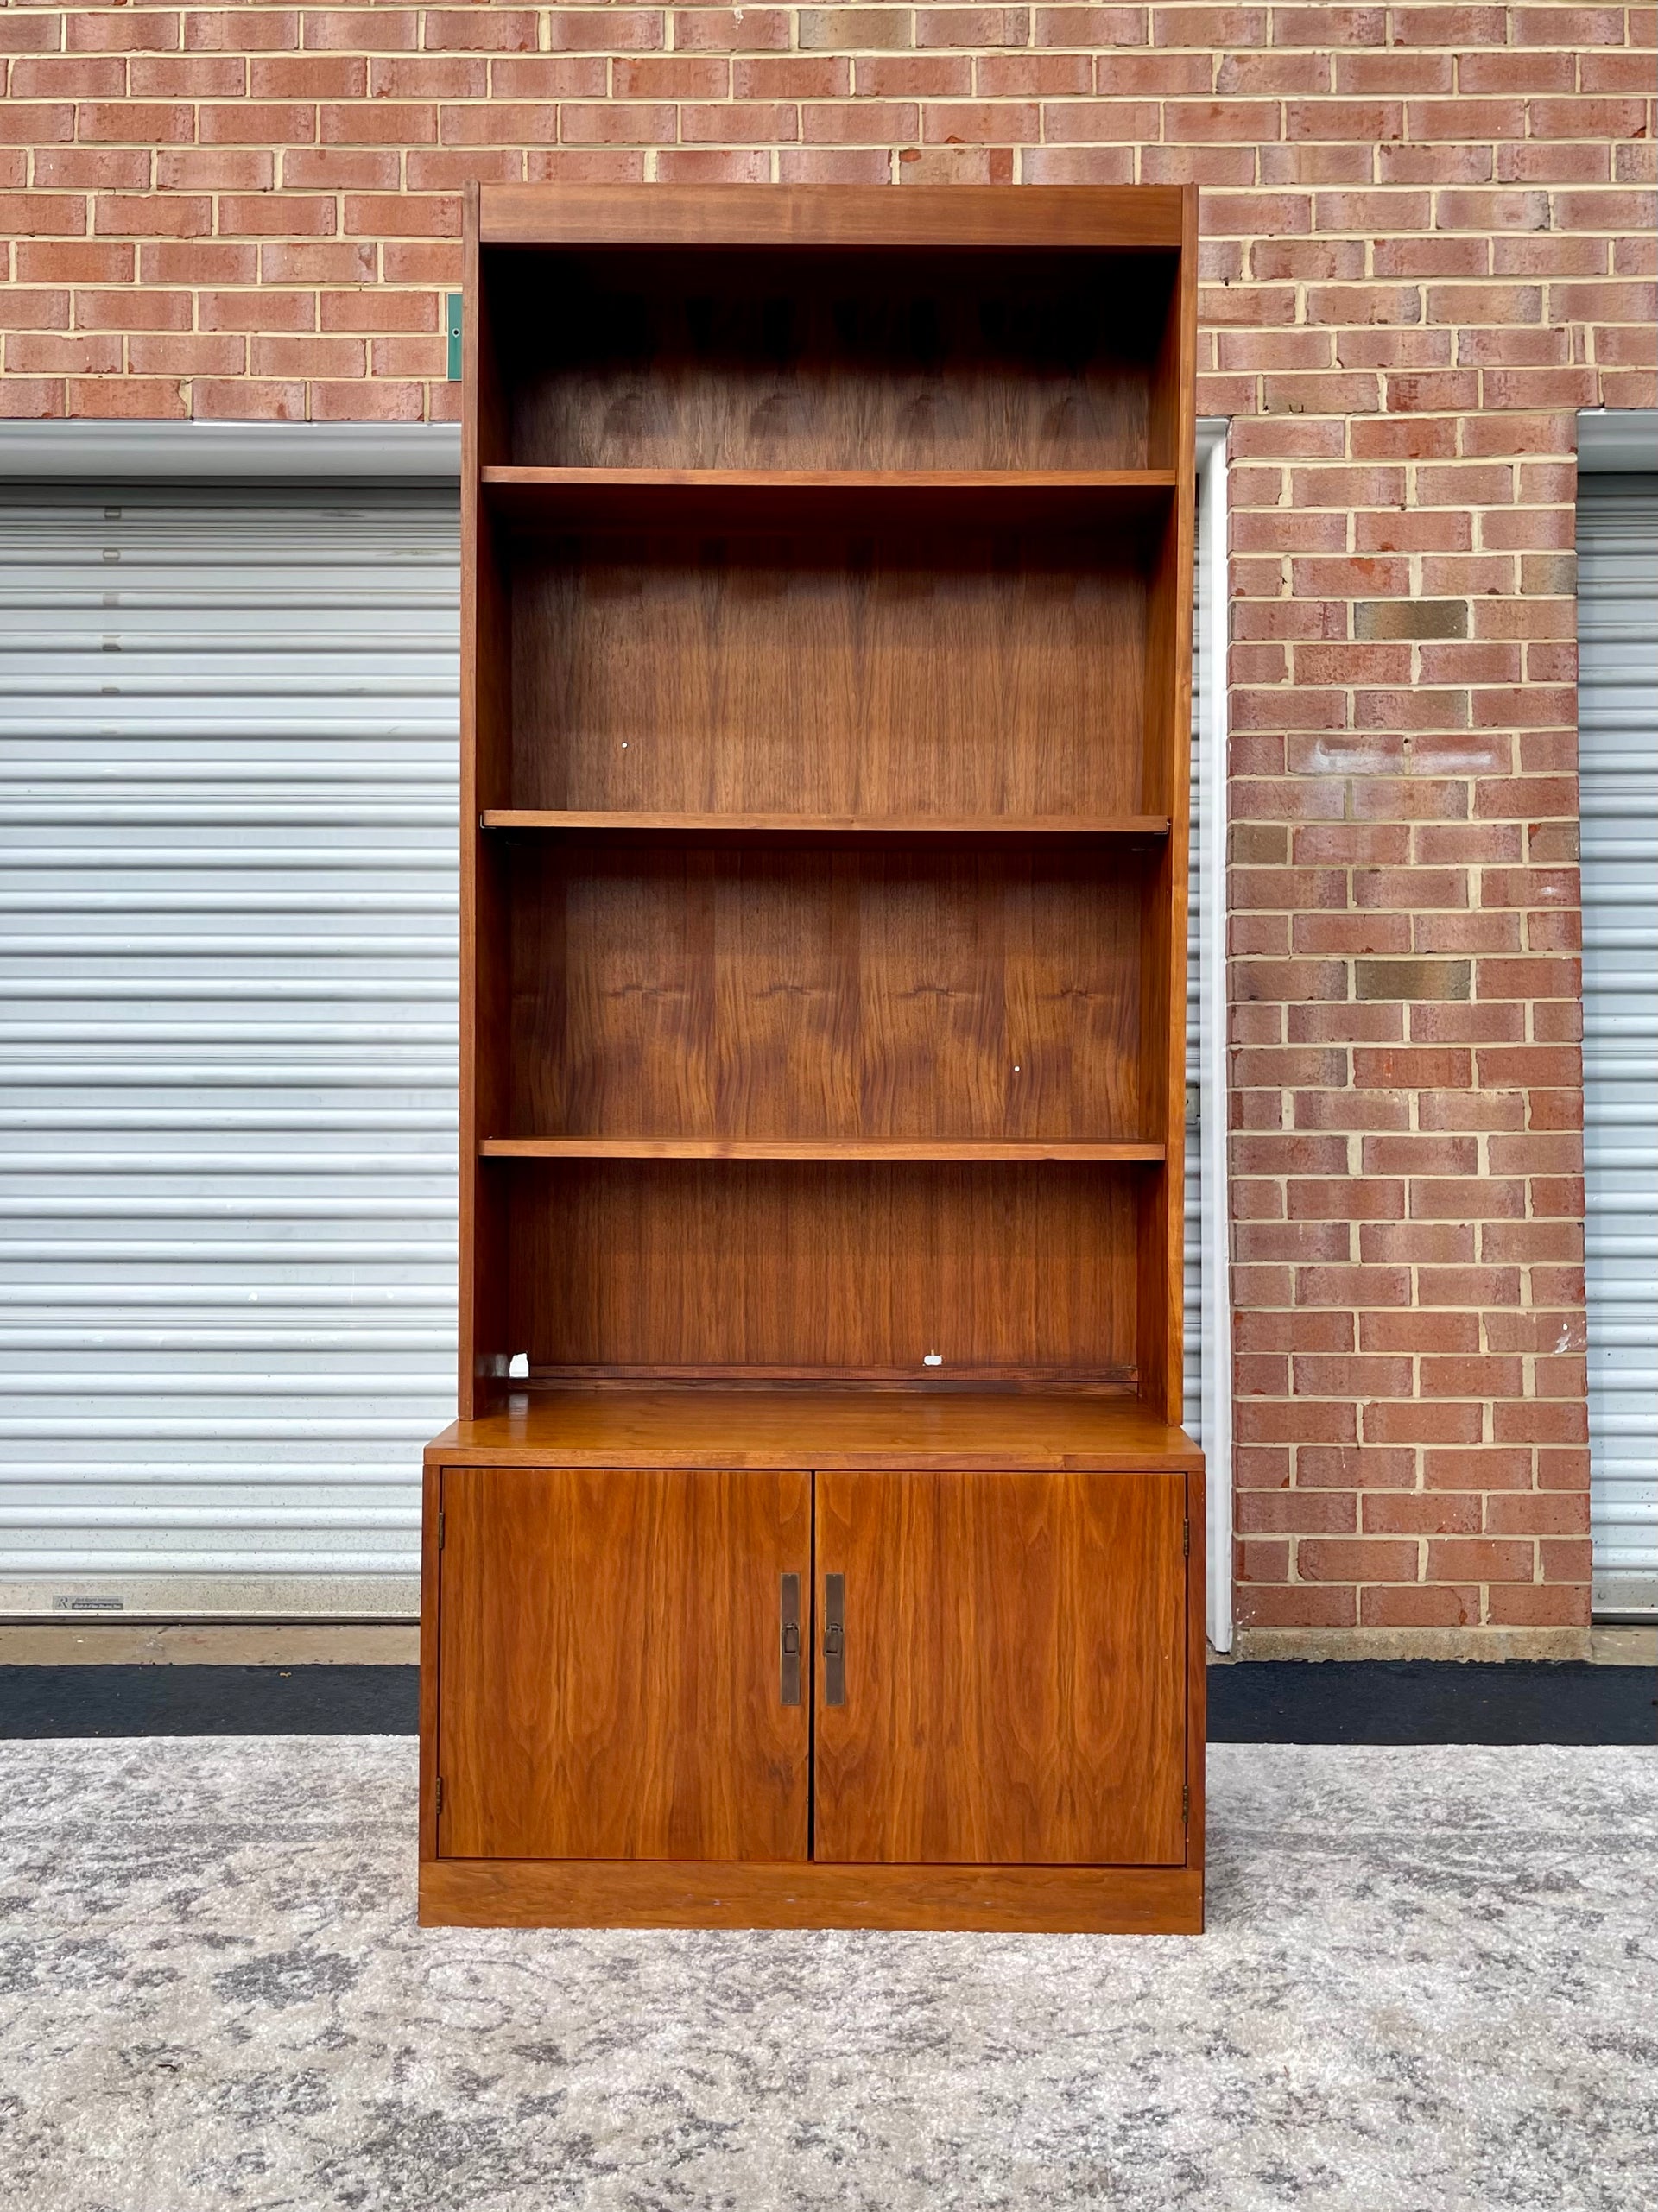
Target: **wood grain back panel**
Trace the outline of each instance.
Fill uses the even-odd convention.
[[[1117,839],[1054,845],[1013,839],[967,850],[914,844],[722,846],[709,841],[626,844],[529,838],[514,849],[511,1120],[500,1133],[521,1136],[1133,1140],[1140,1135],[1139,992],[1142,889],[1147,859]]]
[[[809,1709],[780,1702],[780,1576],[794,1572],[810,1591],[810,1477],[801,1472],[545,1469],[446,1469],[439,1595],[441,1661],[438,1762],[444,1786],[438,1846],[444,1857],[733,1860],[804,1858],[807,1849]]]
[[[629,1160],[587,1164],[491,1162],[489,1172],[511,1180],[512,1308],[520,1343],[538,1375],[587,1371],[718,1378],[718,1373],[967,1381],[1039,1376],[1131,1382],[1135,1369],[1135,1166]]]
[[[624,254],[573,251],[514,256],[512,459],[524,465],[766,468],[1144,467],[1159,338],[1169,317],[1177,261],[1170,253],[961,252],[890,260],[865,253],[661,252],[644,248]]]
[[[1066,534],[1033,530],[798,534],[590,533],[516,544],[512,585],[513,796],[516,806],[685,812],[992,816],[1136,813],[1142,811],[1149,541],[1140,522],[1104,509],[1092,531]]]
[[[1170,1475],[820,1473],[816,1482],[816,1563],[820,1602],[826,1574],[845,1575],[845,1703],[818,1703],[814,1743],[814,1856],[830,1861],[1178,1865],[1185,1857],[1187,1562],[1182,1548],[1185,1477]]]

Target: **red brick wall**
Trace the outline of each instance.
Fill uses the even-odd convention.
[[[0,413],[334,420],[449,416],[440,292],[458,281],[459,191],[467,179],[1198,181],[1204,186],[1203,412],[1232,415],[1234,1078],[1241,1621],[1256,1648],[1574,1649],[1587,1621],[1573,573],[1575,409],[1654,404],[1654,11],[1604,6],[833,7],[98,5],[0,3],[0,180],[13,239],[0,293]]]

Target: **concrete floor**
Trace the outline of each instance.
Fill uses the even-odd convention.
[[[1658,2212],[1658,1748],[1216,1746],[1211,1754],[1209,1933],[1199,1938],[418,1930],[414,1918],[414,1745],[391,1737],[295,1737],[0,1743],[0,2200],[17,2212]]]

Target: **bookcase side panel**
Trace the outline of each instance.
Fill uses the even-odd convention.
[[[1153,563],[1147,605],[1145,746],[1145,801],[1169,817],[1170,832],[1149,889],[1142,945],[1142,1097],[1147,1125],[1165,1144],[1165,1166],[1142,1187],[1140,1233],[1140,1386],[1149,1406],[1173,1423],[1180,1419],[1183,1392],[1184,1144],[1191,731],[1192,627],[1196,504],[1194,389],[1196,334],[1197,192],[1188,187],[1182,200],[1184,234],[1179,281],[1162,332],[1152,408],[1153,456],[1178,471],[1177,489]]]
[[[509,784],[511,738],[509,597],[494,534],[479,494],[479,471],[500,458],[506,439],[506,408],[474,189],[466,202],[464,249],[464,389],[462,424],[460,745],[459,1191],[458,1406],[463,1419],[486,1412],[498,1403],[505,1369],[508,1226],[498,1191],[480,1172],[477,1144],[503,1111],[505,1065],[505,919],[496,864],[478,825],[482,809],[501,804]]]

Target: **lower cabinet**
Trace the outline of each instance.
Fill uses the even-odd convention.
[[[465,1467],[443,1471],[438,1609],[438,1855],[444,1859],[750,1861],[911,1866],[1180,1866],[1186,1857],[1187,1488],[1181,1474],[726,1471]]]

